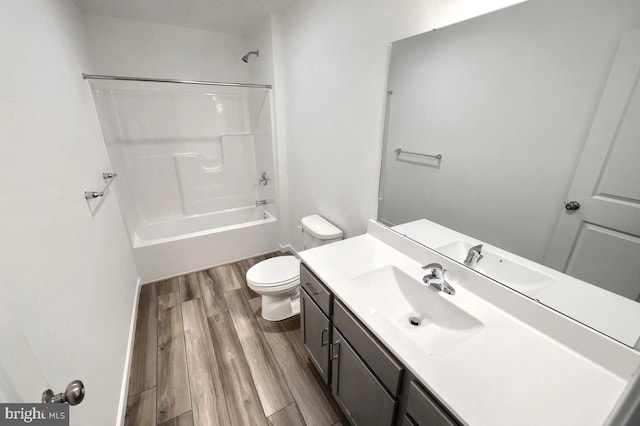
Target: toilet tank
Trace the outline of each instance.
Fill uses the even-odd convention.
[[[343,232],[330,222],[318,215],[312,215],[302,218],[302,228],[304,232],[304,249],[309,249],[341,240],[343,236]]]

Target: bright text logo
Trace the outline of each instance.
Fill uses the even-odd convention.
[[[32,425],[45,426],[69,426],[69,406],[66,404],[0,404],[0,426]]]

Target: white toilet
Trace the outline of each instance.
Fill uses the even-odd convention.
[[[258,263],[247,271],[246,277],[249,288],[262,296],[262,318],[271,321],[279,321],[300,313],[300,298],[299,294],[300,276],[300,264],[299,259],[291,255],[271,258]],[[302,229],[304,233],[304,248],[307,249],[342,240],[343,232],[325,219],[318,215],[313,215],[302,218]]]

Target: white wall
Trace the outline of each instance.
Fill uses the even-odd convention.
[[[241,37],[225,33],[190,29],[137,21],[87,15],[85,18],[89,59],[86,73],[147,77],[236,82],[246,82],[249,76],[247,66],[240,59],[246,52],[245,44]]]
[[[282,45],[279,28],[280,22],[280,15],[272,14],[269,19],[265,21],[244,37],[248,50],[260,50],[259,58],[252,56],[248,63],[251,83],[270,84],[274,87],[270,92],[272,133],[275,138],[271,154],[259,150],[267,147],[263,145],[257,147],[257,159],[265,165],[265,169],[272,167],[270,175],[273,179],[267,187],[262,187],[261,192],[269,200],[273,197],[276,202],[272,209],[278,219],[278,225],[279,243],[282,248],[289,248],[289,216],[286,129],[285,110],[284,104],[285,94],[285,85],[283,80],[281,55]]]
[[[254,135],[257,173],[266,172],[269,180],[267,185],[258,185],[258,200],[266,199],[268,203],[267,208],[279,220],[279,226],[282,222],[280,212],[282,211],[279,201],[277,187],[281,182],[280,178],[276,173],[276,160],[277,152],[274,141],[275,127],[273,111],[274,101],[274,90],[256,91],[260,96],[252,96],[251,115],[258,120],[251,119],[254,130]],[[259,56],[251,55],[245,66],[249,73],[249,82],[256,84],[269,84],[273,86],[273,52],[270,19],[265,19],[250,32],[245,38],[245,43],[247,51],[259,50]]]
[[[428,0],[405,2],[358,0],[317,0],[301,3],[283,13],[281,29],[273,37],[282,39],[282,71],[286,85],[285,96],[290,218],[288,237],[296,249],[302,249],[302,238],[296,227],[303,216],[318,212],[345,231],[347,237],[366,232],[367,219],[376,217],[378,180],[382,138],[388,58],[392,41],[445,25],[518,2],[513,0],[495,0],[480,2],[469,0]]]
[[[85,70],[82,41],[84,37],[80,13],[67,0],[1,0],[0,5],[0,50],[3,56],[0,71],[0,138],[2,145],[0,191],[0,314],[0,385],[4,396],[14,401],[38,402],[46,386],[60,393],[72,379],[82,379],[86,386],[86,399],[81,405],[71,408],[71,425],[114,425],[117,417],[137,275],[114,192],[98,202],[86,202],[82,191],[103,187],[101,172],[110,170],[88,87],[80,75]]]

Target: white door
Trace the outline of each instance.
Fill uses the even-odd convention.
[[[7,403],[39,403],[44,390],[49,388],[47,379],[43,373],[41,365],[36,355],[18,322],[14,320],[13,310],[17,306],[11,306],[6,302],[6,298],[1,298],[0,304],[0,402]]]
[[[625,34],[621,42],[596,114],[579,164],[567,197],[567,203],[577,201],[580,205],[578,209],[575,203],[564,206],[545,260],[546,265],[634,300],[640,300],[640,82],[640,30]]]

